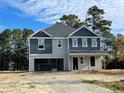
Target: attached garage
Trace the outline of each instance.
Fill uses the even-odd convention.
[[[63,58],[58,58],[60,59],[34,59],[35,67],[35,71],[52,71],[53,70],[62,71],[64,67],[63,66]]]

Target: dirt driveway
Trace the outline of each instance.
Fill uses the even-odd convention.
[[[99,74],[93,73],[85,73],[67,72],[40,72],[38,73],[4,73],[0,74],[0,93],[114,93],[113,91],[102,87],[100,87],[96,85],[88,84],[81,82],[83,80],[93,80],[108,81],[108,82],[113,80],[114,81],[120,80],[124,80],[124,74],[112,75]]]

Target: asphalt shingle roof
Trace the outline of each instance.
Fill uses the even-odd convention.
[[[51,35],[55,37],[65,37],[72,33],[72,32],[76,30],[77,29],[75,29],[72,27],[65,25],[61,23],[57,22],[56,24],[52,25],[52,26],[45,29],[43,30],[46,32]]]

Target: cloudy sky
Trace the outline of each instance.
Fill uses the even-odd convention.
[[[82,21],[86,18],[86,12],[90,6],[96,5],[100,8],[104,9],[105,13],[106,13],[104,16],[105,18],[112,21],[112,33],[116,34],[119,33],[124,34],[124,0],[0,0],[0,30],[2,30],[6,28],[12,28],[10,29],[17,28],[23,29],[26,28],[30,28],[36,31],[36,30],[45,28],[55,23],[62,15],[67,14],[77,14]]]

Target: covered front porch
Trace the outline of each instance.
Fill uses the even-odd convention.
[[[102,69],[102,61],[103,55],[104,55],[106,54],[94,53],[70,53],[69,56],[69,61],[68,66],[69,64],[69,70],[98,70]]]

